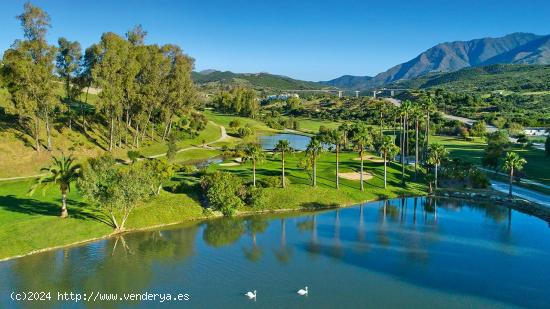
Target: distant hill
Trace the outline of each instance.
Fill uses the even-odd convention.
[[[395,82],[391,85],[402,88],[438,88],[456,91],[482,92],[502,90],[521,91],[527,92],[532,91],[550,91],[550,65],[534,65],[512,64],[497,64],[481,67],[466,68],[454,72],[444,73],[432,73],[412,79],[406,80],[402,80]]]
[[[205,70],[207,71],[195,72],[192,73],[192,77],[195,83],[199,85],[222,86],[245,86],[260,90],[304,90],[330,88],[320,83],[293,79],[289,77],[265,73],[234,73],[229,71]]]
[[[321,84],[335,87],[345,89],[363,89],[369,87],[369,83],[373,78],[369,76],[361,76],[343,75],[343,76],[327,81],[320,81]]]
[[[377,75],[364,84],[364,88],[376,87],[400,80],[410,79],[432,73],[440,73],[451,72],[470,67],[478,67],[496,64],[550,64],[550,35],[537,35],[530,33],[514,33],[500,38],[486,38],[467,41],[458,41],[439,44],[427,50],[411,60],[393,67],[388,70]],[[351,79],[349,84],[341,83],[341,88],[358,88],[356,84]]]

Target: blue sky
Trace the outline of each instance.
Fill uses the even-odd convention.
[[[101,33],[111,31],[122,34],[134,25],[141,24],[149,32],[147,43],[176,43],[196,60],[196,70],[214,69],[238,72],[268,72],[308,80],[328,80],[344,74],[361,75],[373,75],[412,58],[429,47],[441,42],[500,36],[514,32],[531,32],[539,34],[550,34],[550,0],[513,1],[509,0],[451,0],[335,1],[268,1],[219,1],[213,0],[191,1],[114,1],[97,0],[93,1],[37,0],[31,2],[46,10],[52,18],[52,28],[47,38],[54,44],[60,36],[79,41],[85,47],[99,40]],[[9,47],[15,39],[23,36],[15,16],[21,13],[24,1],[12,0],[0,0],[0,52]]]

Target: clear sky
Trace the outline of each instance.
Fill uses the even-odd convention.
[[[47,38],[54,44],[60,36],[79,41],[85,47],[99,40],[102,32],[111,31],[121,34],[136,24],[141,24],[149,32],[147,43],[176,43],[196,60],[196,70],[214,69],[238,72],[268,72],[308,80],[328,80],[344,74],[359,75],[373,75],[414,57],[421,52],[438,43],[459,40],[466,40],[490,36],[495,37],[515,32],[531,32],[539,34],[550,34],[550,0],[472,0],[314,1],[286,0],[272,1],[210,0],[148,1],[96,0],[92,1],[66,0],[36,0],[31,2],[45,9],[52,17],[52,28]],[[7,49],[15,39],[23,36],[15,16],[21,13],[24,1],[12,0],[0,0],[0,51]]]

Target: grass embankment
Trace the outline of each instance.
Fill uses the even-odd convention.
[[[81,241],[107,236],[113,232],[112,228],[106,224],[104,216],[95,208],[85,203],[74,187],[69,196],[69,218],[63,219],[58,217],[60,210],[60,193],[54,186],[47,190],[45,196],[38,192],[31,198],[26,194],[31,184],[30,180],[0,183],[0,259],[29,253],[41,249],[66,245]],[[400,171],[397,165],[390,165],[388,172],[388,190],[383,189],[383,164],[365,161],[365,170],[375,176],[365,184],[365,192],[359,191],[359,182],[341,179],[341,191],[335,190],[334,168],[334,154],[324,153],[319,161],[318,176],[318,188],[312,188],[307,173],[295,166],[303,154],[288,156],[286,166],[291,185],[287,188],[266,188],[267,201],[264,207],[256,209],[245,207],[240,212],[259,212],[269,210],[313,209],[351,204],[363,201],[397,196],[403,194],[410,195],[423,194],[425,187],[419,184],[409,184],[406,189],[399,187]],[[163,190],[160,195],[137,207],[128,219],[127,229],[139,229],[205,218],[199,199],[198,177],[194,176],[178,174],[164,187],[169,189],[173,185],[183,183],[181,193],[173,193]],[[258,178],[280,175],[280,160],[270,158],[258,166]],[[359,167],[359,161],[352,160],[357,154],[346,153],[341,156],[341,172],[356,171]],[[209,170],[223,169],[233,172],[249,180],[251,179],[251,164],[245,164],[235,167],[227,168],[216,165],[211,166]]]

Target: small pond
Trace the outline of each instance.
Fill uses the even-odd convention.
[[[287,140],[293,149],[301,151],[306,149],[311,139],[309,136],[302,135],[289,133],[278,133],[280,134],[268,135],[264,135],[260,136],[260,143],[264,149],[269,150],[274,149],[279,140]]]
[[[547,222],[503,207],[442,199],[409,198],[363,204],[344,209],[282,214],[199,222],[163,229],[132,233],[78,246],[41,253],[0,263],[0,308],[177,308],[447,308],[499,308],[516,307],[547,308],[550,303],[550,230]],[[51,302],[11,302],[11,291],[51,291],[56,300],[57,292],[94,293],[188,293],[190,298],[186,303],[172,302],[161,304],[155,301]],[[243,294],[257,289],[257,301],[250,301]],[[296,290],[309,286],[309,296],[297,296]]]

